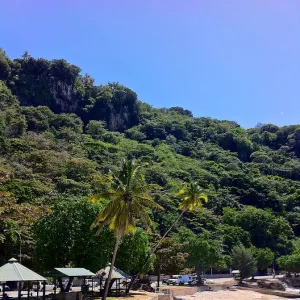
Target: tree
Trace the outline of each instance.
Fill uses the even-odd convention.
[[[289,256],[287,262],[287,271],[298,273],[300,272],[300,253],[296,253]]]
[[[113,269],[120,241],[127,234],[132,234],[136,231],[137,223],[137,218],[148,230],[151,224],[151,220],[147,211],[148,208],[155,209],[162,209],[162,207],[155,203],[150,195],[150,192],[159,188],[159,186],[146,183],[140,170],[142,166],[138,164],[133,160],[125,160],[119,172],[111,173],[107,176],[103,178],[108,184],[108,191],[95,195],[89,200],[93,203],[99,201],[106,203],[103,201],[108,201],[92,224],[92,228],[99,226],[98,233],[107,225],[116,236],[116,240],[109,272],[103,296],[103,300],[106,299]]]
[[[0,167],[0,244],[0,263],[3,263],[7,261],[7,257],[11,257],[17,255],[16,253],[19,253],[19,243],[23,243],[22,252],[22,262],[26,264],[31,261],[33,249],[32,234],[30,227],[34,225],[40,217],[48,214],[49,210],[46,206],[42,207],[38,207],[30,203],[17,203],[16,199],[7,191],[3,191],[3,185],[9,182],[10,178],[10,171]],[[19,234],[22,235],[22,242],[19,238]]]
[[[271,249],[267,248],[258,248],[252,247],[254,248],[251,248],[252,253],[257,262],[257,269],[261,271],[265,270],[266,269],[272,264],[274,263],[274,258],[275,256]]]
[[[105,122],[101,121],[91,120],[87,125],[85,129],[87,134],[91,135],[93,139],[101,139],[101,138],[106,131],[105,126]]]
[[[257,248],[269,248],[278,256],[291,254],[294,247],[291,242],[300,235],[300,125],[278,127],[270,124],[246,130],[234,122],[216,120],[211,118],[193,118],[190,112],[180,108],[157,109],[139,101],[136,93],[119,84],[96,85],[91,77],[80,75],[80,68],[61,60],[36,59],[32,57],[10,59],[0,49],[0,95],[0,168],[7,169],[11,175],[8,181],[0,185],[0,260],[5,261],[17,252],[19,244],[12,230],[2,232],[6,229],[15,229],[27,236],[22,246],[23,261],[29,268],[33,264],[42,267],[52,258],[45,250],[45,262],[40,262],[37,256],[30,256],[36,241],[29,229],[48,211],[49,206],[62,210],[62,214],[53,211],[52,219],[61,226],[57,230],[46,217],[41,220],[50,228],[64,250],[60,257],[72,264],[84,264],[80,259],[85,259],[86,266],[96,267],[88,261],[94,257],[88,255],[86,245],[79,244],[78,248],[84,255],[76,256],[75,246],[69,240],[68,235],[74,235],[76,241],[80,235],[68,220],[64,223],[58,219],[70,217],[85,232],[88,227],[72,210],[77,209],[83,215],[87,212],[89,223],[96,217],[98,207],[92,212],[73,204],[74,196],[90,195],[105,192],[106,186],[96,172],[105,174],[110,170],[118,170],[117,162],[123,157],[134,157],[150,163],[145,172],[146,182],[159,184],[164,187],[164,193],[155,193],[155,200],[165,208],[166,214],[148,209],[149,216],[155,220],[155,234],[163,236],[181,213],[178,209],[179,198],[173,197],[183,184],[191,179],[208,192],[209,204],[199,212],[186,212],[166,236],[178,231],[178,226],[183,226],[194,234],[199,234],[207,231],[222,241],[227,255],[239,242],[249,249],[253,245]],[[130,262],[123,259],[122,248],[127,256],[132,252],[135,257],[147,257],[146,242],[140,235],[124,237],[115,266],[136,271],[135,264],[141,269],[140,260],[130,256]],[[112,233],[107,230],[108,254],[103,256],[101,260],[109,259],[115,240]],[[49,248],[54,251],[54,261],[61,249],[54,248],[55,242],[49,242]],[[45,241],[52,239],[51,232],[46,230]],[[100,241],[95,237],[91,249]],[[94,231],[90,231],[86,236],[93,236]],[[57,206],[62,199],[62,207]],[[71,247],[65,248],[64,242]]]
[[[245,209],[239,211],[228,207],[224,208],[222,219],[224,223],[233,226],[239,226],[245,231],[251,234],[251,241],[254,246],[258,248],[270,248],[273,252],[277,252],[280,254],[285,254],[290,252],[293,248],[292,241],[294,235],[291,227],[287,220],[282,217],[275,216],[275,214],[267,210],[259,209],[248,205]]]
[[[299,273],[300,271],[300,248],[299,248],[295,250],[291,255],[283,256],[277,259],[277,262],[280,268],[289,272],[289,273],[292,272]]]
[[[155,260],[154,264],[155,268],[155,272],[158,277],[158,288],[160,281],[160,273],[174,274],[178,273],[183,270],[184,266],[185,266],[187,253],[183,253],[183,245],[175,242],[172,238],[165,238],[158,248],[155,253]]]
[[[22,58],[25,60],[29,60],[27,59],[31,58],[31,56],[28,51],[25,51],[23,55],[22,54]]]
[[[202,190],[199,185],[195,182],[192,182],[188,184],[185,184],[183,188],[181,189],[177,195],[177,196],[182,198],[184,200],[179,204],[179,209],[182,210],[182,211],[178,218],[173,222],[169,228],[161,238],[155,245],[152,249],[151,253],[147,259],[144,265],[147,265],[152,256],[171,230],[183,215],[183,214],[189,210],[191,211],[195,209],[200,209],[204,206],[202,206],[202,201],[206,202],[208,201],[207,197],[203,194]],[[129,290],[133,284],[135,279],[138,275],[138,273],[132,281],[131,279],[131,282],[128,287],[128,291]]]
[[[187,243],[186,250],[188,254],[187,262],[193,266],[194,266],[197,274],[198,282],[201,283],[201,273],[207,271],[211,267],[215,267],[223,264],[221,250],[221,244],[216,240],[211,240],[207,234],[201,234],[191,240]]]
[[[116,266],[123,271],[128,274],[134,274],[142,267],[145,260],[148,256],[151,249],[149,243],[148,236],[146,232],[140,228],[138,228],[134,235],[129,235],[125,236],[122,242],[118,251],[118,255],[116,261]],[[150,261],[148,266],[146,266],[145,270],[151,269],[153,261]]]
[[[203,191],[197,182],[190,182],[192,183],[185,184],[183,188],[178,192],[177,197],[178,197],[182,198],[182,202],[179,205],[179,210],[181,210],[182,211],[178,218],[174,221],[170,227],[165,233],[160,240],[155,246],[152,251],[154,253],[157,248],[163,240],[183,215],[185,213],[188,211],[191,211],[203,208],[202,203],[203,202],[207,202],[208,200],[207,196],[205,195],[204,195]]]
[[[223,244],[225,248],[224,250],[228,253],[235,245],[241,244],[247,247],[251,246],[251,241],[249,232],[245,231],[241,227],[237,226],[232,226],[225,224],[224,224],[221,229],[223,229],[221,233],[223,237]]]
[[[11,68],[9,64],[9,60],[6,55],[4,51],[0,48],[0,80],[5,80],[10,76],[11,72]]]
[[[238,245],[233,248],[231,253],[232,261],[232,267],[240,271],[240,283],[244,279],[252,275],[256,270],[257,261],[255,259],[251,253],[250,250],[246,249],[243,245]]]
[[[41,218],[34,227],[35,238],[36,242],[35,249],[35,255],[38,263],[37,267],[42,271],[50,270],[58,266],[63,266],[70,265],[76,267],[85,267],[95,272],[106,266],[109,261],[115,240],[114,236],[107,228],[103,229],[101,233],[95,237],[95,229],[90,231],[90,224],[97,217],[99,210],[99,204],[91,205],[83,198],[80,199],[67,197],[64,198],[60,197],[52,209],[52,213]],[[132,270],[138,270],[141,266],[148,255],[150,250],[147,233],[141,229],[138,229],[135,235],[126,236],[121,244],[117,262],[119,268],[128,273]],[[99,244],[101,244],[101,250],[99,253]]]
[[[85,267],[95,272],[106,265],[109,260],[111,253],[113,249],[114,237],[110,231],[106,229],[95,237],[96,230],[90,230],[90,225],[96,217],[100,208],[98,204],[94,205],[90,205],[85,198],[60,197],[55,201],[56,203],[52,208],[52,213],[41,218],[34,227],[34,233],[36,242],[35,251],[35,255],[38,263],[37,267],[42,271],[48,271],[58,266],[63,266],[70,265],[78,267]],[[101,245],[101,250],[99,253],[99,245]]]
[[[179,114],[184,115],[189,117],[193,117],[193,116],[192,112],[181,107],[173,107],[169,108],[169,111],[174,111],[178,113]]]

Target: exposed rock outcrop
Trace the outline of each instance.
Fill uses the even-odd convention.
[[[257,281],[257,284],[259,288],[263,288],[267,289],[278,290],[285,291],[286,288],[285,287],[283,283],[279,282],[273,282],[261,281]]]

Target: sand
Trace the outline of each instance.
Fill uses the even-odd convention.
[[[235,291],[223,290],[222,291],[214,292],[209,291],[205,292],[198,293],[194,294],[196,295],[181,297],[187,300],[239,300],[278,300],[285,299],[287,298],[282,298],[275,296],[270,295],[266,295],[251,291],[239,290]],[[180,296],[177,297],[180,298]]]

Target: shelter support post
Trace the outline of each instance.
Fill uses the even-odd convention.
[[[20,300],[21,298],[21,293],[22,285],[20,281],[18,283],[18,299]]]
[[[54,279],[54,287],[53,300],[57,299],[56,298],[56,294],[57,286],[56,276]]]
[[[46,292],[45,294],[46,290],[46,281],[43,281],[43,300],[47,299],[46,298]],[[56,288],[55,289],[56,291]]]
[[[85,278],[84,276],[82,283],[82,294],[85,295],[85,287],[86,281],[85,283]]]
[[[28,281],[27,295],[27,298],[29,298],[30,294],[30,282]]]
[[[4,299],[5,291],[5,283],[3,283],[2,286],[3,298],[1,299]]]
[[[37,282],[37,299],[39,296],[39,288],[40,284],[39,286],[40,282]]]

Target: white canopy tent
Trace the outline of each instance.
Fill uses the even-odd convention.
[[[126,273],[119,269],[115,267],[113,267],[112,276],[111,274],[111,279],[125,279],[130,277],[130,276],[126,274]],[[101,276],[104,272],[105,274],[102,279],[107,279],[109,272],[109,270],[111,265],[110,263],[103,269],[99,270],[96,274],[96,276]]]
[[[112,272],[111,277],[111,281],[109,289],[109,293],[114,293],[115,297],[121,295],[121,290],[125,290],[126,288],[126,279],[130,278],[131,277],[121,270],[115,267],[114,266]],[[105,268],[101,269],[96,273],[96,277],[100,278],[99,279],[100,287],[100,293],[104,291],[105,285],[106,280],[107,280],[111,264],[109,263]],[[125,285],[122,284],[125,282]]]

